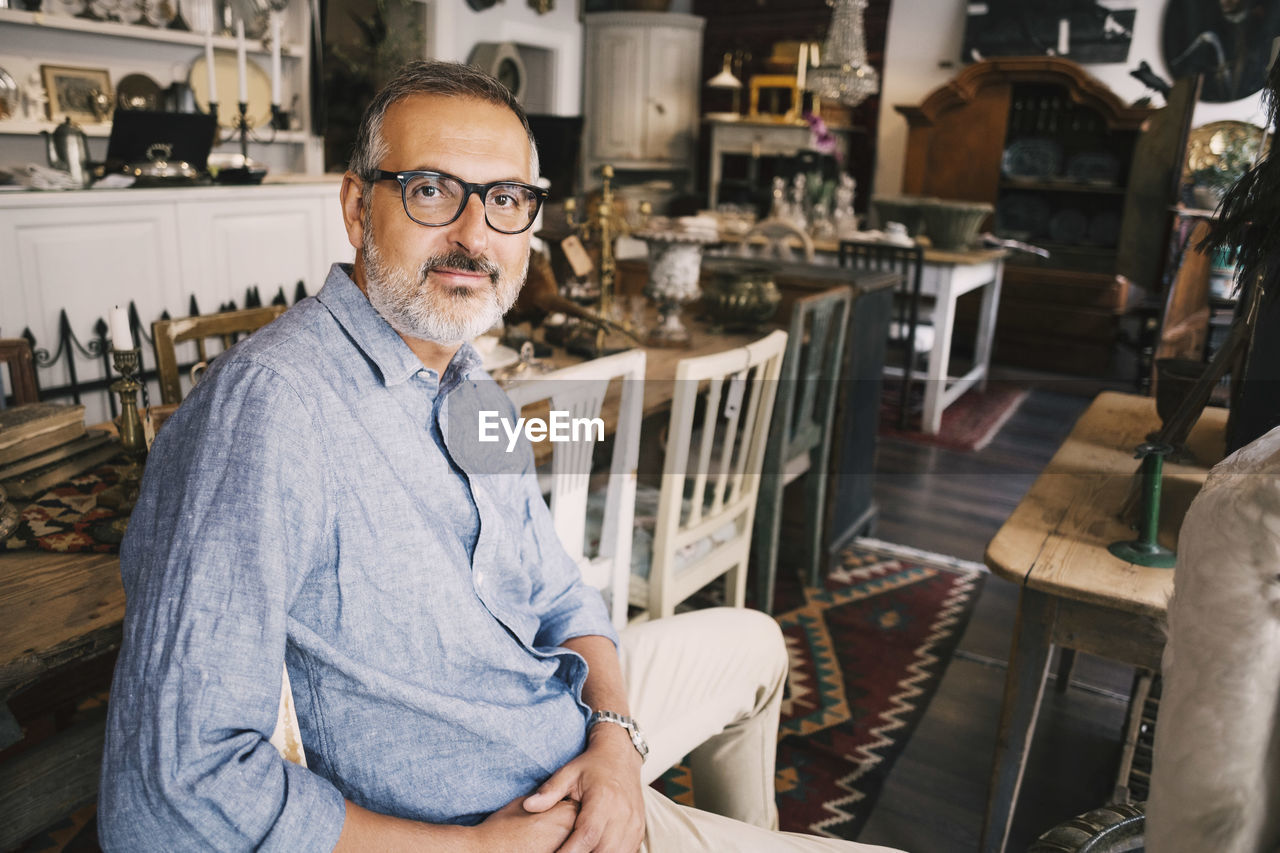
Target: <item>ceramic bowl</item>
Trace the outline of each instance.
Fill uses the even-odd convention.
[[[925,230],[934,248],[951,251],[959,251],[969,248],[977,235],[979,227],[995,211],[991,203],[942,200],[934,200],[922,208]]]

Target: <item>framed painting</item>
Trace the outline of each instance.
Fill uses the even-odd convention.
[[[48,99],[48,113],[51,120],[59,122],[68,117],[77,122],[90,124],[103,122],[109,119],[113,101],[108,70],[50,65],[41,65],[41,72]]]
[[[1136,13],[1134,8],[1115,8],[1117,0],[1041,0],[1029,3],[1024,0],[988,0],[968,3],[963,52],[964,62],[974,62],[997,56],[1059,56],[1083,63],[1115,63],[1127,61]]]
[[[1165,10],[1162,32],[1162,47],[1165,64],[1175,78],[1203,73],[1200,101],[1231,102],[1253,95],[1264,86],[1270,61],[1273,42],[1280,34],[1280,4],[1272,0],[1169,0]]]

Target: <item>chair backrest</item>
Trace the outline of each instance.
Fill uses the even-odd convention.
[[[224,349],[234,344],[238,336],[250,333],[272,321],[286,310],[286,306],[268,306],[167,320],[158,320],[152,324],[153,343],[162,402],[168,404],[180,403],[183,395],[176,351],[177,344],[188,341],[195,341],[200,362],[207,362],[208,358],[205,341],[210,338],[219,338]]]
[[[890,339],[898,345],[902,355],[902,373],[899,403],[899,429],[907,429],[910,407],[910,394],[916,350],[917,332],[920,322],[920,309],[924,262],[924,250],[918,244],[911,246],[853,241],[841,241],[839,245],[839,260],[842,267],[856,269],[899,273],[900,279],[896,289],[890,326]]]
[[[39,394],[37,378],[33,356],[28,341],[22,337],[13,339],[0,339],[0,360],[8,366],[9,383],[14,405],[39,402]],[[0,408],[3,407],[5,394],[0,388]]]
[[[901,277],[896,293],[894,322],[905,332],[894,337],[909,339],[914,346],[915,329],[919,322],[919,307],[924,265],[924,249],[919,245],[905,246],[894,244],[853,241],[841,241],[839,245],[839,261],[841,266],[856,269],[898,273]]]
[[[838,287],[798,299],[793,305],[785,356],[783,360],[764,466],[768,473],[784,473],[792,460],[808,455],[814,448],[828,446],[834,414],[844,353],[845,336],[852,303],[852,293],[849,287]]]
[[[720,353],[685,359],[677,364],[648,585],[650,617],[658,618],[670,615],[680,600],[731,569],[739,571],[731,603],[741,607],[745,596],[746,565],[766,443],[787,339],[786,332],[776,331],[749,345]],[[732,536],[721,535],[730,528]]]
[[[619,629],[626,624],[628,591],[646,356],[643,350],[630,350],[578,364],[525,381],[508,389],[508,394],[518,410],[548,400],[551,410],[568,412],[570,418],[597,418],[614,379],[620,381],[620,402],[609,471],[599,545],[593,557],[586,552],[588,501],[595,441],[592,430],[574,440],[552,444],[550,508],[558,536],[569,555],[579,564],[585,581],[604,592],[612,620]]]

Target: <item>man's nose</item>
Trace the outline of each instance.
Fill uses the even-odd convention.
[[[486,220],[483,199],[479,194],[472,194],[467,200],[462,212],[452,225],[451,239],[457,246],[473,256],[480,254],[487,246],[490,230]]]

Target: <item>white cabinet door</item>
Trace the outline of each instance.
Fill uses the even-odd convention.
[[[621,27],[607,27],[599,31],[591,41],[587,54],[589,74],[594,81],[589,88],[590,97],[585,115],[589,134],[588,147],[592,157],[605,160],[642,160],[646,132],[644,111],[638,108],[647,98],[644,31]]]
[[[181,206],[180,212],[184,276],[194,294],[198,292],[202,314],[216,310],[221,304],[233,301],[242,308],[246,290],[256,285],[264,302],[270,302],[282,287],[287,298],[292,301],[297,281],[302,280],[311,295],[321,288],[331,260],[342,260],[326,256],[326,217],[340,217],[336,199],[327,204],[320,198],[263,199],[249,205],[234,199],[195,202]]]
[[[642,12],[593,13],[586,17],[584,77],[584,167],[587,187],[598,184],[597,168],[607,162],[621,169],[692,169],[698,123],[698,98],[703,18],[683,14]]]
[[[645,109],[646,131],[643,159],[691,162],[694,156],[698,118],[698,79],[701,55],[701,28],[654,27],[648,34],[647,54],[648,58],[647,100]]]

